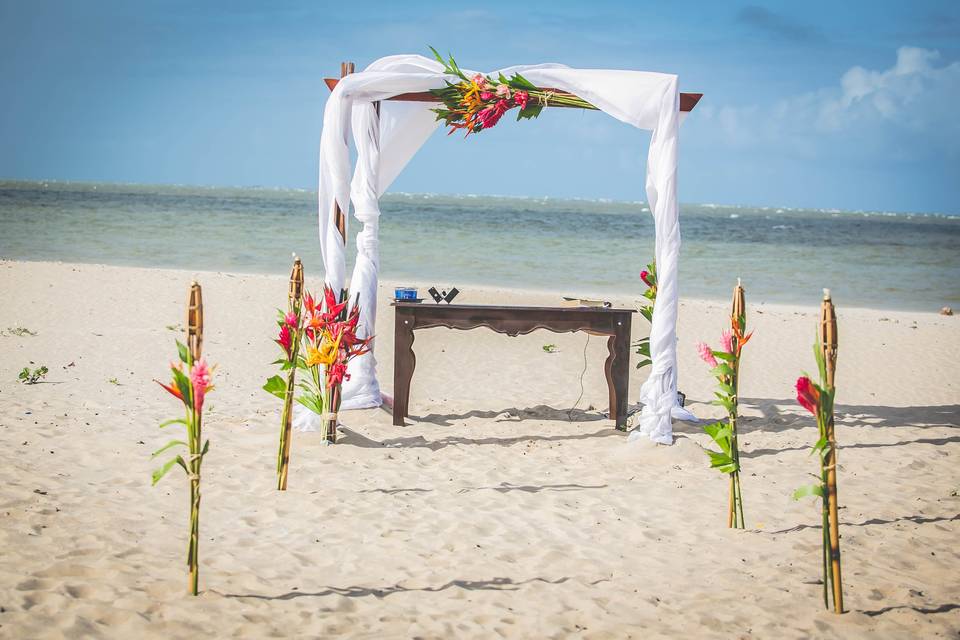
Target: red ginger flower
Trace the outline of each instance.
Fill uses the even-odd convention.
[[[643,282],[649,287],[654,286],[652,282],[648,279],[651,274],[646,270],[642,270],[640,273],[640,277]]]
[[[292,336],[290,330],[290,325],[284,322],[281,326],[278,338],[274,341],[283,348],[289,360],[292,350]]]
[[[499,99],[496,103],[492,104],[479,112],[478,118],[483,129],[487,129],[496,125],[504,114],[510,107],[509,103],[504,99]]]
[[[513,99],[515,104],[522,109],[524,109],[527,107],[529,96],[528,92],[521,90],[516,90],[513,95]]]
[[[796,381],[797,400],[801,405],[814,415],[817,415],[818,406],[820,397],[820,393],[812,381],[807,376],[802,376]]]

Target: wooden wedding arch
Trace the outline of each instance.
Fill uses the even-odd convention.
[[[440,103],[441,101],[438,97],[428,92],[418,92],[404,93],[385,99],[399,101]],[[702,93],[679,93],[680,112],[689,112],[693,110],[703,95]],[[337,202],[335,203],[334,212],[336,225],[342,239],[346,242],[346,219]],[[355,65],[352,61],[341,62],[340,78],[355,72]],[[550,88],[541,88],[542,91],[547,91],[562,97],[578,97],[568,92]],[[331,92],[339,82],[339,78],[324,78],[325,83]],[[552,108],[588,108],[565,105],[548,105]],[[379,106],[376,102],[377,111],[379,114]],[[598,110],[595,106],[589,109]]]

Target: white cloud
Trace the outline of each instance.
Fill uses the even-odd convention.
[[[856,65],[845,72],[836,85],[786,98],[772,105],[729,106],[705,111],[704,118],[719,125],[729,143],[738,146],[768,145],[775,143],[800,155],[816,155],[824,136],[849,138],[873,147],[880,146],[879,138],[888,139],[899,132],[914,135],[914,141],[944,149],[956,155],[960,134],[960,118],[955,117],[955,109],[960,100],[960,62],[938,65],[940,54],[936,51],[904,46],[898,49],[895,64],[886,70],[870,70]]]

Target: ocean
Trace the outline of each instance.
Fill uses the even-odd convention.
[[[960,217],[936,214],[913,214],[691,204],[681,204],[681,297],[727,299],[737,277],[741,277],[751,302],[817,304],[823,287],[830,287],[838,305],[887,309],[936,311],[945,305],[960,306]],[[291,251],[301,255],[309,278],[322,270],[317,230],[316,193],[302,190],[0,181],[0,259],[75,262],[253,273],[289,273]],[[435,283],[439,288],[485,286],[546,290],[580,297],[598,297],[615,293],[639,295],[643,288],[637,275],[653,255],[654,224],[646,203],[541,198],[393,193],[381,202],[381,277],[388,280]],[[350,243],[359,226],[352,220]]]

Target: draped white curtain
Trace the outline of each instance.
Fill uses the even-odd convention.
[[[352,201],[355,216],[362,226],[356,238],[358,253],[350,284],[351,300],[361,304],[359,335],[375,335],[376,301],[379,265],[378,227],[380,214],[378,200],[438,125],[430,104],[384,100],[398,94],[440,88],[448,78],[438,62],[416,55],[398,55],[379,59],[363,71],[343,78],[332,92],[326,104],[320,149],[319,203],[319,232],[327,282],[336,292],[346,286],[345,244],[337,229],[334,212],[337,204],[346,217]],[[658,291],[650,337],[652,370],[639,395],[645,405],[632,440],[640,434],[658,442],[672,443],[671,417],[693,418],[677,406],[676,329],[678,306],[678,260],[680,244],[677,197],[678,128],[680,123],[678,81],[675,75],[636,71],[573,69],[557,64],[510,67],[488,75],[520,73],[535,85],[555,88],[576,94],[615,118],[633,126],[653,132],[648,153],[646,187],[649,206],[655,220]],[[369,407],[381,404],[374,351],[351,362],[349,372],[352,378],[344,384],[342,409]],[[349,136],[352,131],[357,153],[356,169],[350,180]]]

